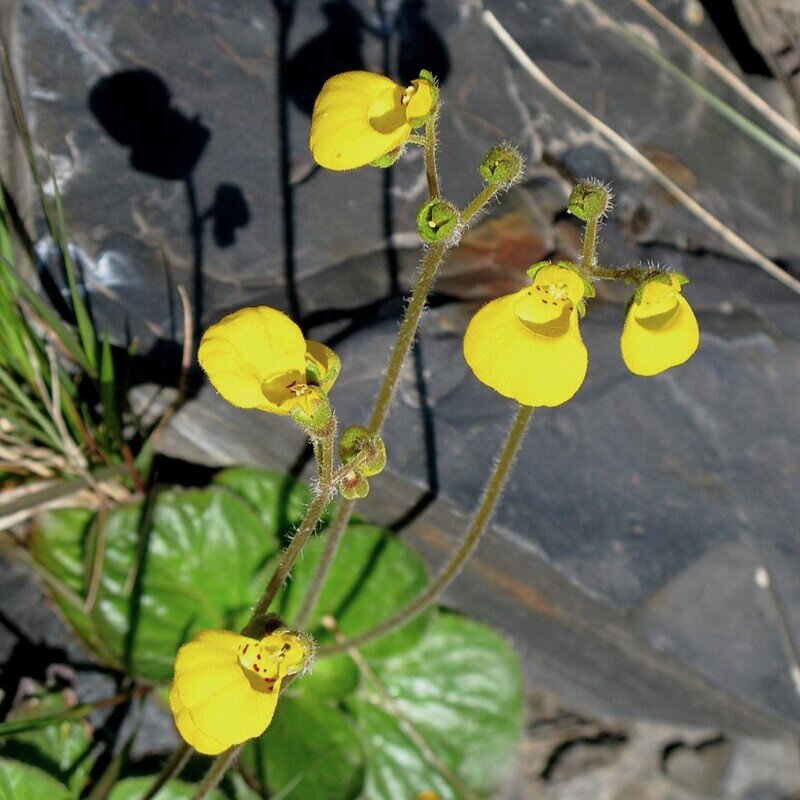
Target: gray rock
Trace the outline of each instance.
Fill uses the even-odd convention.
[[[199,328],[239,305],[265,303],[299,312],[311,335],[335,341],[345,368],[332,397],[344,423],[363,421],[383,371],[400,308],[396,286],[407,287],[418,258],[412,219],[425,191],[418,152],[389,172],[326,173],[314,169],[306,146],[308,98],[326,65],[322,52],[372,68],[408,66],[420,40],[447,73],[440,164],[447,196],[463,204],[481,187],[474,166],[497,137],[518,140],[531,158],[529,180],[452,254],[433,308],[424,319],[416,360],[406,372],[386,431],[391,470],[376,482],[362,513],[403,527],[434,565],[453,549],[512,413],[511,405],[475,381],[460,356],[460,338],[475,302],[515,286],[527,264],[549,249],[574,247],[574,236],[559,220],[569,178],[590,173],[615,181],[617,213],[605,229],[599,256],[608,264],[653,259],[691,275],[686,295],[697,310],[703,334],[700,350],[688,365],[651,380],[635,379],[621,366],[617,344],[627,291],[606,286],[581,326],[592,357],[589,377],[573,403],[538,413],[489,537],[446,599],[513,634],[534,684],[559,694],[581,709],[773,735],[799,728],[800,703],[791,677],[800,627],[798,456],[800,429],[795,400],[800,388],[800,317],[796,295],[726,250],[711,233],[547,95],[507,55],[482,21],[479,3],[442,0],[405,19],[385,52],[373,6],[365,1],[348,5],[351,34],[336,51],[336,20],[309,3],[297,4],[294,19],[279,18],[275,6],[212,1],[168,4],[22,0],[15,48],[37,144],[52,155],[96,315],[110,325],[118,342],[134,335],[163,372],[174,368],[180,324],[174,286],[191,289]],[[632,141],[745,238],[796,271],[800,237],[795,170],[723,120],[688,89],[616,35],[582,3],[498,0],[487,4],[552,79]],[[289,466],[303,444],[284,422],[232,409],[205,386],[175,422],[165,448],[172,454],[213,464],[237,462]],[[738,107],[740,102],[671,41],[650,30],[661,53]],[[626,0],[608,0],[603,9],[635,26],[645,24]],[[112,75],[140,70],[125,94],[102,98]],[[115,127],[115,113],[144,107],[135,132]],[[708,24],[697,34],[716,49],[720,42]],[[754,582],[757,569],[769,577],[768,593]],[[175,155],[169,164],[159,162],[159,144]]]

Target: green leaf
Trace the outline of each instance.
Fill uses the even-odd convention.
[[[353,707],[367,752],[368,774],[365,796],[373,800],[390,800],[402,796],[415,797],[426,788],[437,792],[443,800],[458,799],[464,794],[457,787],[461,782],[478,796],[489,796],[503,781],[520,740],[522,720],[522,675],[516,655],[503,638],[486,627],[460,616],[444,613],[435,618],[418,646],[402,655],[371,665],[382,691],[365,680]],[[423,739],[436,758],[438,769],[394,718],[396,712]]]
[[[312,498],[312,494],[306,485],[289,476],[274,471],[253,467],[231,467],[218,472],[213,479],[213,483],[225,487],[248,502],[261,518],[264,525],[269,529],[275,531],[278,535],[288,533],[301,521]]]
[[[12,760],[0,759],[0,800],[75,800],[76,796],[71,793],[66,787],[44,772],[27,764]]]
[[[29,721],[33,727],[3,738],[3,755],[13,759],[18,759],[43,770],[78,794],[86,783],[92,765],[91,750],[93,745],[91,733],[87,724],[83,721],[66,718],[58,718],[58,714],[69,714],[72,704],[63,693],[44,693],[8,714],[5,725],[15,723],[20,727]],[[41,725],[50,716],[50,725]]]
[[[139,800],[150,787],[155,780],[156,776],[128,778],[117,783],[108,796],[108,800]],[[191,800],[197,788],[196,785],[174,780],[167,783],[158,793],[157,800]],[[208,800],[228,800],[219,790],[214,790],[207,795]]]
[[[391,616],[419,593],[428,582],[423,562],[408,546],[385,530],[364,524],[351,524],[345,534],[314,614],[308,627],[318,641],[331,640],[331,633],[318,626],[322,616],[333,615],[343,635],[352,636],[371,628]],[[279,598],[282,615],[290,622],[295,617],[306,594],[325,544],[323,535],[309,542]],[[374,657],[383,657],[396,654],[413,646],[424,634],[430,615],[426,612],[399,630],[364,648],[362,653]]]
[[[341,700],[353,694],[358,689],[360,676],[358,668],[349,656],[341,655],[329,658],[319,659],[314,663],[311,673],[304,676],[293,684],[293,690],[295,689],[305,697],[311,697],[321,700]]]
[[[113,441],[117,443],[122,442],[122,423],[118,399],[118,389],[116,380],[113,353],[106,333],[104,332],[101,339],[100,373],[99,375],[102,415]]]
[[[357,716],[359,730],[365,748],[367,769],[365,789],[361,797],[365,800],[394,800],[398,798],[416,798],[424,791],[434,792],[440,800],[466,800],[440,772],[428,762],[420,751],[399,727],[393,717],[365,700],[358,700],[351,705]]]
[[[244,762],[271,792],[289,800],[352,800],[360,795],[364,779],[364,756],[359,737],[348,719],[339,711],[316,701],[287,695],[279,704],[275,718],[264,736],[249,745],[243,754]]]
[[[109,513],[105,522],[105,552],[96,601],[78,630],[91,629],[119,663],[126,665],[135,675],[160,681],[170,677],[175,653],[179,645],[203,628],[236,628],[235,621],[246,615],[254,599],[250,591],[253,577],[279,545],[274,531],[266,528],[247,504],[226,490],[214,488],[207,490],[167,491],[160,493],[154,503],[149,524],[142,525],[144,506],[139,502],[119,506]],[[92,537],[88,535],[85,516],[71,512],[50,512],[35,529],[32,545],[33,557],[53,571],[56,577],[85,597],[86,589],[83,565]],[[74,614],[55,593],[55,599],[75,624]],[[68,558],[53,555],[56,548],[63,548]],[[65,514],[71,513],[76,525],[71,529]]]

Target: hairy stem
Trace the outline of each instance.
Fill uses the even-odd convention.
[[[316,607],[323,588],[334,562],[340,544],[348,525],[352,512],[353,500],[342,500],[339,504],[336,515],[326,535],[326,543],[321,557],[317,565],[310,585],[294,623],[298,629],[303,629],[308,623]]]
[[[163,787],[171,780],[178,777],[193,754],[193,750],[188,744],[182,744],[175,751],[167,762],[155,781],[149,789],[139,800],[153,800]]]
[[[242,746],[238,745],[231,748],[216,758],[192,797],[192,800],[202,800],[219,785],[228,769],[234,762],[238,756]]]
[[[585,274],[592,275],[596,264],[596,250],[598,227],[599,221],[597,217],[590,217],[586,223],[583,242],[583,251],[581,265]]]
[[[433,243],[427,251],[420,267],[417,280],[415,284],[396,340],[390,358],[375,404],[368,426],[371,433],[379,433],[385,423],[401,372],[416,335],[421,315],[436,277],[436,273],[447,248],[447,241]]]
[[[431,199],[438,199],[440,196],[439,182],[436,162],[437,135],[436,131],[438,119],[438,106],[428,117],[425,124],[425,137],[424,142],[425,152],[425,165],[429,194]]]
[[[336,426],[332,423],[329,430],[320,438],[319,449],[321,461],[320,470],[321,479],[319,488],[295,534],[272,575],[248,622],[242,631],[243,635],[260,636],[259,626],[266,615],[272,602],[291,571],[305,545],[316,529],[328,503],[333,489],[333,443]]]
[[[480,503],[473,515],[462,543],[435,579],[407,606],[381,624],[350,639],[320,648],[317,656],[326,657],[346,652],[352,648],[361,647],[386,635],[406,624],[432,604],[457,576],[479,542],[492,516],[534,411],[532,407],[520,406],[515,417],[491,476],[484,490]]]

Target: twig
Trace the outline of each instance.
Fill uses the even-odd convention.
[[[553,97],[582,119],[644,171],[691,213],[700,220],[726,243],[795,293],[800,294],[800,280],[792,276],[733,231],[682,189],[627,140],[605,123],[586,109],[555,84],[533,61],[491,11],[484,10],[482,15],[485,23],[500,42],[528,75]]]

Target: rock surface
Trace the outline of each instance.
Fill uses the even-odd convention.
[[[573,402],[538,414],[489,538],[447,599],[513,635],[533,683],[587,713],[612,713],[763,735],[797,732],[800,722],[796,646],[800,639],[800,416],[800,298],[741,258],[600,137],[546,94],[498,42],[472,0],[376,4],[367,2],[273,3],[21,0],[14,49],[22,70],[26,105],[39,148],[51,155],[96,315],[110,325],[118,342],[135,337],[151,371],[175,375],[181,321],[175,286],[187,286],[200,328],[240,305],[265,303],[293,312],[312,336],[334,342],[345,367],[332,397],[344,424],[364,420],[383,370],[402,302],[420,254],[412,221],[426,189],[417,152],[389,172],[328,173],[315,169],[306,146],[310,101],[329,72],[361,66],[408,77],[424,65],[439,73],[445,94],[440,165],[446,196],[463,205],[481,188],[474,166],[498,137],[518,141],[529,158],[529,177],[466,236],[446,264],[386,431],[391,469],[375,486],[363,513],[402,528],[435,564],[453,548],[514,409],[472,378],[460,354],[461,333],[477,303],[521,285],[527,265],[548,255],[574,255],[580,232],[563,214],[571,178],[591,175],[614,182],[618,208],[604,231],[599,256],[610,265],[651,259],[692,276],[686,295],[696,310],[703,334],[700,350],[688,365],[648,381],[627,374],[617,353],[626,289],[606,286],[581,325],[591,358],[588,380]],[[676,76],[633,46],[594,6],[576,2],[487,0],[488,7],[553,81],[614,128],[739,234],[797,275],[800,247],[797,169],[728,123]],[[210,463],[295,464],[302,444],[284,422],[234,410],[205,386],[176,420],[166,447],[174,455]],[[660,54],[744,112],[746,106],[624,0],[607,0],[602,8],[643,36]],[[692,33],[733,64],[708,20]],[[657,3],[682,25],[675,3]],[[684,797],[678,788],[641,797]],[[51,249],[43,238],[38,247],[46,261]],[[765,78],[765,94],[781,97]]]

